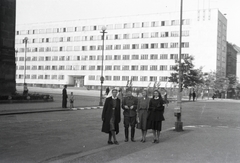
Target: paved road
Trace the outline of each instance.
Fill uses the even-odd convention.
[[[89,163],[114,162],[162,162],[186,162],[238,162],[240,158],[238,154],[240,150],[239,135],[240,137],[240,104],[238,101],[220,100],[215,101],[209,101],[189,102],[183,103],[183,112],[182,121],[186,127],[184,132],[175,132],[171,130],[174,126],[175,118],[173,115],[173,109],[175,104],[170,104],[165,113],[166,120],[163,124],[163,130],[160,143],[156,145],[151,143],[152,136],[150,130],[146,143],[133,142],[125,143],[124,140],[122,121],[120,125],[120,134],[116,136],[121,144],[117,145],[110,146],[106,144],[107,140],[107,135],[100,132],[101,126],[101,110],[85,110],[58,112],[29,114],[2,116],[0,118],[1,131],[0,134],[0,161],[5,163],[12,162],[85,162]],[[140,131],[137,129],[136,137],[139,142],[140,139]]]

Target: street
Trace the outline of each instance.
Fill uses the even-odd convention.
[[[120,145],[107,145],[108,134],[101,133],[101,109],[91,110],[64,111],[60,112],[41,113],[13,115],[0,116],[1,131],[0,134],[0,154],[1,152],[0,162],[24,162],[87,162],[91,163],[110,162],[160,162],[156,160],[159,158],[165,162],[238,162],[240,159],[239,153],[240,149],[240,143],[239,139],[240,133],[240,105],[239,101],[229,100],[217,100],[211,101],[185,102],[183,104],[182,120],[185,127],[183,132],[177,132],[173,131],[174,123],[176,119],[174,116],[174,111],[175,103],[171,103],[165,110],[165,117],[166,121],[163,122],[163,131],[160,137],[160,144],[151,144],[152,136],[149,130],[146,143],[140,143],[140,131],[137,129],[136,136],[137,142],[124,142],[124,132],[122,120],[120,124],[120,132],[117,136]],[[189,152],[196,152],[194,158]],[[197,142],[197,147],[193,145]]]

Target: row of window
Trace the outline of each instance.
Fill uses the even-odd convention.
[[[154,82],[157,81],[164,81],[164,82],[168,81],[168,77],[166,76],[158,76],[160,77],[154,76],[131,76],[131,79],[134,81],[147,81],[145,82],[150,81]],[[105,81],[126,81],[130,80],[130,77],[128,76],[105,76]],[[90,75],[89,77],[88,75],[88,80],[100,80],[100,76],[98,76]]]
[[[132,77],[126,76],[105,76],[105,81],[126,81],[130,80],[130,78],[134,81],[154,81],[152,82],[159,81],[164,81],[164,82],[168,81],[168,77],[166,76],[158,76],[160,77],[154,76],[130,76]],[[26,74],[26,79],[40,79],[51,80],[49,79],[56,80],[64,80],[64,75],[44,75],[28,74],[27,76]],[[88,75],[88,80],[100,80],[100,76],[98,75],[99,76],[90,75],[89,77]],[[18,74],[17,76],[16,74],[16,79],[24,79],[24,75],[22,74]]]
[[[145,60],[155,60],[159,59],[163,60],[170,59],[174,59],[174,60],[178,59],[178,54],[140,54],[142,55],[136,54],[132,54],[134,55],[105,55],[105,60]],[[88,60],[102,60],[102,56],[100,55],[88,55],[90,56],[85,55],[81,55],[81,56],[42,56],[36,57],[38,56],[28,57],[27,56],[26,61],[71,61]],[[24,61],[24,57],[16,57],[15,60],[18,61]],[[182,58],[185,58],[189,56],[189,54],[181,54]]]
[[[107,34],[105,39],[107,40],[111,40],[130,39],[149,38],[168,37],[179,37],[179,31],[173,31],[171,32],[160,32],[142,33],[124,34]],[[28,43],[48,43],[55,42],[53,43],[62,42],[68,42],[87,41],[91,41],[102,40],[102,35],[95,35],[93,36],[82,36],[66,37],[62,37],[44,38],[30,38],[28,39]],[[24,39],[17,39],[16,38],[15,43],[18,44],[24,43]],[[182,31],[182,36],[189,36],[189,31]]]
[[[137,49],[149,49],[168,48],[178,48],[179,44],[178,42],[173,42],[171,43],[153,43],[147,44],[149,43],[137,44],[133,44],[113,45],[107,45],[105,46],[105,50],[118,50]],[[27,48],[27,52],[51,52],[51,51],[55,52],[60,51],[60,52],[67,51],[88,51],[102,50],[102,45],[92,45],[90,46],[66,46],[54,47],[35,47]],[[182,42],[182,48],[189,48],[189,42]],[[20,53],[25,51],[25,48],[18,48],[17,51],[20,52]]]
[[[132,66],[126,65],[113,65],[115,66],[109,65],[105,65],[104,68],[105,71],[113,70],[124,71],[129,70],[136,71],[140,70],[141,71],[149,71],[147,70],[154,71],[167,71],[168,69],[168,65],[130,65]],[[38,65],[35,65],[31,66],[26,66],[26,70],[101,70],[102,68],[102,66],[98,65],[97,66],[93,65],[85,66],[87,65],[80,65],[82,66],[76,65],[65,65],[67,66],[62,65],[56,66],[58,65],[51,65],[53,66],[48,65],[44,66],[42,65],[36,66]],[[24,66],[16,66],[16,69],[19,70],[24,70]],[[170,65],[169,68],[169,70],[173,70],[174,65]]]
[[[30,74],[26,75],[26,79],[47,79],[60,80],[64,80],[64,75],[37,75],[35,74],[29,75]],[[22,74],[18,74],[17,76],[16,74],[16,79],[24,79],[24,75]]]
[[[57,33],[74,32],[89,31],[93,31],[102,30],[103,25],[93,25],[91,26],[86,26],[68,27],[56,28],[38,29],[24,30],[16,31],[16,35],[25,35],[30,34],[28,35],[35,34],[40,34]],[[161,21],[143,22],[128,23],[118,24],[112,24],[106,25],[106,29],[108,30],[119,29],[140,28],[153,27],[165,26],[169,26],[171,25],[173,26],[181,24],[179,20],[173,20],[167,21],[167,20],[165,21]],[[182,22],[183,25],[189,25],[190,23],[190,19],[183,19]]]

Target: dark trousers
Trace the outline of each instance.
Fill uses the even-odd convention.
[[[124,116],[124,120],[125,134],[125,138],[128,139],[129,135],[129,126],[131,126],[131,138],[133,139],[134,138],[135,130],[136,120],[136,116],[132,117],[126,116]]]
[[[67,108],[67,98],[63,98],[62,101],[62,108]]]

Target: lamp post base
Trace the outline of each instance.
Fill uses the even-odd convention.
[[[183,122],[175,122],[175,129],[174,130],[178,132],[184,131],[183,130]]]

